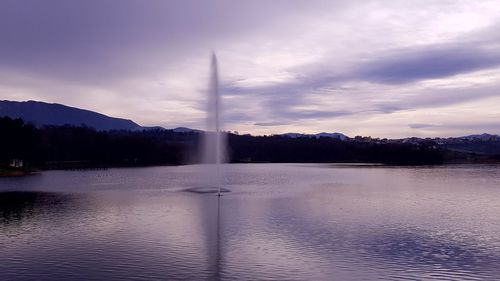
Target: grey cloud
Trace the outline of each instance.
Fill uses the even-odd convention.
[[[84,1],[64,0],[41,1],[35,0],[5,0],[0,2],[0,54],[1,68],[30,73],[54,79],[88,82],[102,81],[149,75],[192,56],[206,53],[207,58],[211,49],[216,48],[220,41],[249,32],[273,23],[290,14],[317,9],[327,5],[329,1],[314,1],[314,6],[308,1],[240,1],[220,0],[216,1],[172,0],[167,1],[157,0],[88,0]]]
[[[297,110],[286,108],[282,108],[282,109],[271,112],[269,118],[272,120],[276,120],[278,121],[262,122],[258,122],[254,125],[261,126],[271,126],[284,125],[299,121],[307,120],[324,119],[326,118],[329,119],[347,116],[351,115],[356,114],[356,112],[348,111],[339,111],[331,110],[333,111],[321,110]]]
[[[433,124],[419,123],[411,123],[413,124],[408,124],[409,127],[413,129],[420,129],[433,127],[437,126]]]
[[[327,62],[332,59],[325,58],[321,63],[292,68],[288,72],[295,73],[298,78],[293,81],[272,86],[250,89],[243,89],[226,84],[227,91],[236,94],[245,94],[249,92],[258,92],[265,95],[273,95],[277,93],[285,93],[290,96],[313,90],[340,90],[346,92],[351,89],[341,84],[351,81],[365,81],[383,84],[398,85],[429,79],[443,78],[459,74],[494,68],[500,66],[500,38],[497,31],[500,27],[500,22],[477,32],[468,37],[462,36],[447,44],[419,45],[396,49],[390,49],[380,53],[373,52],[367,55],[368,58],[362,61],[355,62],[349,67],[340,70],[336,68],[333,62]]]
[[[379,104],[374,107],[376,108],[374,111],[381,113],[389,114],[392,113],[405,110],[407,110],[410,108],[399,106],[401,105],[393,104]]]
[[[258,122],[253,124],[256,126],[279,126],[291,124],[287,122]]]
[[[386,56],[361,65],[359,70],[354,73],[354,79],[364,80],[386,84],[402,84],[425,79],[441,78],[474,71],[496,67],[500,65],[500,51],[470,44],[461,45],[459,42],[455,45],[449,46],[432,46],[412,48],[390,52]]]
[[[354,11],[365,2],[319,0],[315,1],[240,1],[224,0],[210,1],[176,0],[167,1],[159,0],[89,0],[85,1],[67,0],[40,1],[36,0],[2,0],[0,4],[0,73],[3,85],[8,83],[9,74],[16,73],[22,77],[24,73],[47,79],[45,86],[31,88],[42,88],[47,97],[55,97],[60,80],[68,81],[69,87],[76,83],[87,83],[91,87],[98,83],[112,83],[116,80],[139,81],[158,79],[155,75],[177,72],[181,66],[189,72],[195,58],[208,57],[211,49],[226,45],[251,44],[252,35],[265,33],[264,30],[275,23],[303,23],[308,29],[306,13],[320,11],[329,16],[333,6],[339,10],[344,4],[351,5]],[[500,66],[500,39],[497,26],[480,32],[474,31],[475,36],[458,38],[449,44],[420,46],[376,52],[367,46],[363,53],[368,60],[337,65],[339,50],[315,63],[293,67],[289,72],[298,78],[291,82],[256,88],[242,88],[230,83],[223,85],[223,94],[233,97],[229,101],[227,118],[229,122],[261,125],[288,124],[296,120],[307,120],[337,118],[361,113],[388,114],[399,111],[447,105],[498,95],[498,87],[433,91],[429,89],[408,97],[392,88],[390,93],[379,93],[382,98],[371,103],[355,99],[360,92],[376,91],[379,85],[399,86],[431,78],[441,78],[463,73]],[[332,97],[337,94],[352,96],[351,110],[333,106],[330,111],[320,104],[319,94]],[[125,99],[131,93],[121,93],[117,85],[104,85],[104,90],[116,90],[116,96]],[[370,86],[353,89],[344,86],[358,81],[369,82]],[[249,113],[247,101],[252,102],[260,114]],[[64,88],[57,95],[72,97],[71,93]],[[346,19],[345,26],[359,24],[357,20]],[[160,88],[155,94],[171,97]],[[317,110],[299,110],[298,105]],[[197,97],[188,102],[196,107]],[[319,41],[326,50],[329,44]],[[205,110],[204,102],[197,109]],[[380,99],[391,101],[379,104]],[[206,82],[192,81],[193,84]],[[130,92],[136,91],[132,85]]]
[[[484,120],[486,121],[480,122],[475,122],[471,124],[470,122],[465,121],[461,122],[449,123],[438,127],[441,128],[448,128],[467,132],[467,131],[471,132],[480,133],[488,132],[493,133],[500,134],[500,123],[495,120],[489,121]]]
[[[458,104],[470,101],[479,100],[490,97],[500,96],[500,85],[497,84],[479,87],[475,87],[451,89],[444,89],[438,90],[428,89],[414,96],[391,103],[385,106],[391,106],[409,109],[428,108],[432,108],[451,105]]]
[[[420,123],[408,124],[408,127],[415,129],[426,129],[427,132],[436,132],[436,136],[444,137],[445,136],[462,136],[466,135],[488,133],[499,134],[500,130],[500,125],[498,122],[492,121],[475,122],[471,123],[466,121],[462,121],[460,122],[447,122],[440,124],[434,124]]]
[[[231,85],[226,85],[226,91],[232,95],[252,95],[262,100],[262,107],[271,109],[273,118],[294,118],[301,119],[330,118],[361,113],[389,114],[400,111],[446,106],[499,95],[499,85],[465,88],[416,90],[413,95],[407,95],[395,94],[391,100],[383,104],[379,103],[373,105],[365,111],[351,112],[309,112],[305,111],[297,112],[292,111],[295,105],[308,104],[308,94],[312,92],[324,92],[324,95],[332,95],[333,91],[347,95],[356,95],[356,92],[342,86],[352,81],[366,81],[379,84],[388,84],[392,87],[432,78],[443,78],[459,74],[480,70],[494,68],[500,66],[500,49],[493,47],[500,46],[499,37],[490,37],[492,26],[479,33],[487,38],[476,37],[472,39],[461,38],[455,42],[444,45],[419,46],[387,51],[382,54],[372,54],[373,59],[359,64],[344,73],[332,71],[329,64],[322,64],[316,68],[308,65],[307,69],[313,69],[312,73],[298,73],[296,80],[272,86],[255,88],[238,88]],[[300,72],[300,69],[294,69],[290,72]]]
[[[0,35],[2,39],[0,50],[1,67],[27,72],[54,79],[87,81],[113,79],[147,71],[150,62],[149,53],[154,46],[172,45],[187,29],[186,22],[192,21],[194,26],[200,25],[205,20],[180,9],[174,2],[148,1],[147,5],[139,1],[58,1],[7,1],[0,3]]]
[[[354,114],[354,112],[348,111],[335,111],[315,110],[292,110],[285,112],[285,116],[289,118],[300,119],[308,119],[327,118],[331,118],[345,116]]]

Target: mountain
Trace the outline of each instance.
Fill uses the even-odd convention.
[[[111,117],[95,112],[53,103],[54,104],[35,101],[31,101],[20,102],[4,100],[0,102],[0,117],[7,116],[11,118],[20,118],[27,122],[31,122],[38,127],[42,127],[46,125],[65,125],[80,126],[84,125],[100,131],[115,130],[139,130],[143,128],[132,120]]]
[[[324,138],[328,138],[337,139],[343,141],[345,141],[349,139],[349,137],[341,133],[331,133],[321,132],[323,133],[313,134],[289,133],[284,134],[280,135],[282,136],[295,139],[296,138],[317,138],[315,139]]]
[[[448,150],[460,152],[480,154],[483,155],[500,155],[500,135],[485,134],[475,135],[470,135],[461,137],[453,138],[439,139],[437,143]]]
[[[496,141],[500,140],[500,136],[496,135],[493,135],[485,133],[484,134],[476,135],[471,135],[465,136],[458,138],[461,139],[471,141]]]
[[[178,127],[171,130],[175,133],[199,133],[203,131],[195,129],[194,129],[183,127]]]
[[[344,134],[335,132],[336,133],[329,133],[323,132],[315,135],[313,135],[317,138],[325,137],[330,138],[338,139],[342,141],[344,141],[350,138],[345,135]]]

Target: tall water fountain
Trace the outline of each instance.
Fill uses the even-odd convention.
[[[208,97],[207,120],[206,129],[203,141],[203,157],[202,161],[207,167],[206,171],[209,173],[206,176],[207,184],[211,187],[216,187],[218,196],[221,195],[222,176],[221,165],[226,159],[226,142],[225,135],[222,131],[221,112],[221,102],[219,88],[218,66],[216,54],[213,52],[211,62],[211,67],[209,91]]]

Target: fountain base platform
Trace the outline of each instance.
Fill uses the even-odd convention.
[[[184,192],[188,192],[202,194],[217,194],[217,195],[222,196],[222,193],[232,192],[228,189],[224,188],[220,188],[220,195],[219,194],[219,188],[217,187],[192,187],[194,188],[190,188],[182,190]]]

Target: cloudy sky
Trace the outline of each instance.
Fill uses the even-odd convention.
[[[220,75],[224,106],[225,129],[242,133],[263,134],[294,132],[342,132],[350,136],[365,135],[381,137],[432,136],[454,136],[486,132],[500,134],[500,1],[424,0],[405,1],[279,0],[208,0],[202,1],[178,0],[88,0],[84,1],[62,0],[1,0],[0,5],[0,99],[15,100],[36,100],[59,103],[92,110],[113,116],[128,118],[146,126],[159,125],[169,128],[180,126],[203,128],[211,51],[215,51],[219,59]]]

